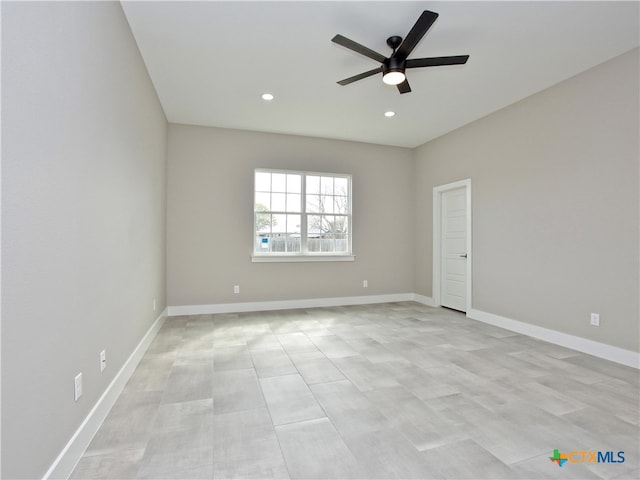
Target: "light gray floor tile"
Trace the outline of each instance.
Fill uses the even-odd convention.
[[[424,370],[407,361],[402,362],[391,362],[383,364],[385,369],[389,370],[398,383],[417,397],[424,400],[460,393],[462,386],[456,382],[456,376],[447,374],[448,367]]]
[[[273,348],[256,350],[251,350],[251,355],[258,377],[262,378],[286,375],[298,373],[297,370],[282,347],[278,346]]]
[[[625,444],[611,445],[618,450],[624,450],[637,449],[640,438],[640,430],[638,426],[624,421],[619,418],[615,415],[615,410],[609,412],[589,407],[562,415],[563,420],[588,432],[601,439],[613,438]],[[594,444],[593,448],[599,446]]]
[[[156,432],[150,438],[143,457],[138,474],[138,478],[154,479],[169,474],[178,474],[187,470],[201,469],[213,464],[213,429],[211,424],[200,426],[194,429],[173,430]]]
[[[142,476],[137,477],[140,479],[148,478],[154,480],[201,480],[213,478],[213,464],[193,467],[182,470],[154,472],[152,476],[148,477]]]
[[[352,321],[337,325],[332,329],[339,333],[335,334],[349,343],[359,341],[375,341],[380,343],[375,337],[382,335],[398,332],[399,328],[395,322],[384,325],[384,320],[374,315],[370,315],[364,322],[360,321],[356,323]]]
[[[361,391],[368,391],[380,388],[387,388],[400,385],[390,371],[380,364],[374,364],[362,356],[358,355],[344,358],[336,358],[332,361],[350,381],[357,388]]]
[[[260,382],[269,411],[274,425],[280,425],[308,420],[316,418],[324,417],[325,413],[320,406],[300,375],[296,374],[276,377],[262,378]]]
[[[631,400],[621,395],[614,395],[598,388],[599,383],[591,385],[575,380],[569,375],[561,374],[555,374],[538,378],[536,381],[568,397],[592,407],[606,412],[613,411],[618,415],[637,416],[638,412],[638,403]]]
[[[176,316],[168,317],[165,321],[158,335],[164,332],[175,330],[182,331],[186,326],[190,319],[196,316],[180,316]]]
[[[177,353],[174,363],[174,367],[182,365],[185,366],[191,366],[194,364],[199,363],[211,365],[213,364],[213,346],[206,347],[198,346],[197,349],[191,349],[183,343],[180,347],[180,349]]]
[[[396,387],[388,389],[382,389],[366,393],[367,397],[388,420],[390,425],[399,432],[418,450],[425,450],[470,438],[475,427],[454,416],[449,415],[445,408],[439,409],[433,408],[430,404],[419,399],[402,387]]]
[[[264,406],[264,399],[255,370],[251,369],[245,370],[234,370],[218,372],[214,372],[213,381],[214,415],[253,409]]]
[[[590,369],[588,366],[576,364],[569,361],[571,360],[575,362],[576,357],[572,357],[563,361],[561,367],[562,372],[553,372],[553,374],[557,374],[571,378],[574,380],[587,385],[592,385],[612,378],[606,374]],[[590,356],[577,357],[581,359],[590,358]]]
[[[162,392],[130,391],[122,393],[98,431],[86,451],[85,455],[105,454],[118,450],[133,450],[146,447],[151,432],[152,426],[156,418],[160,403]]]
[[[299,332],[303,321],[293,319],[289,316],[293,313],[291,312],[281,312],[280,317],[272,320],[269,324],[274,334],[279,335],[291,333],[295,333]]]
[[[329,336],[334,334],[319,321],[314,319],[312,314],[313,310],[306,310],[307,317],[304,322],[300,325],[300,331],[304,333],[307,337],[322,336]]]
[[[249,350],[246,345],[234,345],[232,346],[222,347],[216,348],[213,354],[213,367],[214,371],[234,370],[243,369],[249,369],[254,368]]]
[[[213,343],[214,347],[225,347],[241,345],[246,345],[246,340],[243,333],[242,327],[238,326],[234,326],[232,327],[225,327],[214,329],[213,338]]]
[[[378,411],[372,402],[348,381],[333,382],[311,385],[311,390],[337,430],[343,435],[354,435],[388,428],[390,424],[386,418]]]
[[[492,412],[498,412],[511,402],[518,401],[523,392],[515,392],[515,385],[519,385],[510,381],[510,377],[499,376],[494,379],[489,378],[460,386],[460,394],[470,402],[475,405]],[[561,399],[556,399],[557,405],[563,405],[563,408],[572,408],[565,404],[561,404]],[[442,398],[457,398],[453,396]]]
[[[223,316],[215,316],[214,325],[213,329],[214,333],[214,342],[218,339],[223,339],[226,337],[236,337],[244,335],[244,327],[238,320],[238,315],[231,315],[226,318]]]
[[[613,394],[617,397],[623,397],[633,403],[637,401],[640,397],[640,390],[638,381],[628,382],[613,378],[597,383],[595,386],[598,390],[602,390],[609,394]],[[640,373],[638,375],[640,378]]]
[[[345,436],[345,442],[360,464],[366,472],[366,478],[385,479],[416,479],[437,478],[437,472],[419,452],[398,432],[394,430],[381,430],[357,435]]]
[[[213,398],[177,403],[168,403],[160,405],[155,421],[152,428],[153,432],[157,432],[187,430],[194,430],[203,425],[211,425],[213,420]]]
[[[511,371],[520,376],[521,379],[526,380],[526,378],[534,379],[541,376],[550,374],[549,369],[543,366],[534,364],[518,357],[509,352],[509,348],[504,349],[506,354],[504,355],[496,355],[496,350],[491,348],[477,349],[471,352],[475,358],[479,357],[490,364],[498,366]],[[504,345],[509,345],[509,342],[500,341]]]
[[[506,464],[513,464],[535,456],[541,455],[549,451],[549,444],[554,441],[549,437],[547,429],[539,426],[535,423],[524,424],[524,422],[515,422],[508,418],[502,418],[498,416],[486,416],[478,422],[478,429],[474,432],[473,439],[483,447]]]
[[[521,391],[526,398],[540,408],[554,415],[562,415],[585,408],[588,405],[570,398],[565,395],[537,382],[529,382],[517,385],[517,389]]]
[[[140,463],[144,453],[144,448],[135,450],[115,451],[111,453],[103,455],[86,456],[82,457],[69,478],[72,480],[95,480],[102,479],[106,480],[119,479],[123,480],[136,478]]]
[[[566,359],[566,363],[571,363],[588,370],[593,373],[598,373],[603,376],[603,381],[609,378],[616,378],[624,381],[628,383],[632,383],[638,386],[639,376],[636,369],[605,360],[584,353],[580,353]]]
[[[465,334],[454,337],[447,337],[447,343],[456,349],[466,351],[471,351],[485,349],[499,345],[499,342],[495,338],[488,335],[484,335],[479,333],[472,333],[470,334]],[[417,338],[416,343],[421,343]],[[441,343],[445,343],[444,342],[441,338]]]
[[[277,426],[276,431],[291,479],[331,479],[366,478],[366,473],[359,464],[329,420],[326,417],[293,424]]]
[[[126,385],[125,390],[135,390],[160,391],[164,390],[176,357],[176,354],[146,354],[140,362]]]
[[[489,375],[494,371],[500,369],[503,365],[491,359],[487,359],[479,353],[474,351],[470,352],[461,351],[457,351],[451,361],[454,364],[467,371],[479,376],[485,376]]]
[[[273,334],[268,323],[260,312],[254,313],[245,313],[240,316],[240,320],[242,324],[242,330],[245,337],[261,336],[267,334]]]
[[[256,335],[256,334],[249,335],[245,334],[246,343],[250,351],[272,348],[276,348],[281,346],[279,341],[276,335],[270,332],[268,333],[260,334]]]
[[[189,351],[196,350],[202,350],[206,349],[210,350],[213,346],[214,333],[213,330],[213,325],[198,324],[191,326],[187,326],[183,332],[181,345],[178,352],[183,351],[188,354]]]
[[[356,351],[344,341],[336,336],[319,336],[317,337],[311,337],[311,340],[317,348],[325,354],[330,359],[347,357],[357,355]]]
[[[565,360],[571,357],[580,355],[582,353],[575,350],[570,349],[565,347],[545,342],[538,342],[535,346],[535,350],[533,350],[536,354],[545,356],[545,357],[558,359],[561,360]]]
[[[259,479],[270,478],[288,478],[288,474],[271,419],[268,411],[265,407],[253,410],[217,415],[214,421],[214,465],[213,478],[225,479],[234,478],[255,478]]]
[[[185,326],[184,333],[185,338],[190,337],[204,338],[206,335],[209,339],[213,334],[216,327],[216,314],[203,314],[201,315],[192,315],[188,316],[188,320]]]
[[[300,374],[308,385],[320,383],[336,381],[345,379],[344,375],[336,367],[322,352],[316,351],[317,352],[294,353],[289,356]]]
[[[537,367],[545,369],[549,375],[566,368],[566,364],[565,360],[549,354],[546,350],[542,349],[538,350],[534,350],[530,348],[523,348],[523,349],[507,354],[511,357],[517,358]]]
[[[311,352],[319,351],[316,347],[303,332],[293,332],[295,333],[281,334],[277,336],[280,343],[287,353],[292,354],[292,353]]]
[[[152,342],[146,352],[146,354],[165,354],[167,353],[175,355],[182,341],[182,330],[174,329],[168,330],[163,327],[156,337]]]
[[[212,388],[213,366],[212,362],[198,363],[193,363],[174,365],[170,373],[162,399],[162,403],[171,403],[189,401],[203,399],[212,397]]]
[[[423,401],[419,399],[414,395],[403,387],[399,386],[395,387],[379,389],[365,393],[367,399],[387,418],[397,425],[407,422],[426,422],[431,421],[432,417],[437,413]]]
[[[446,346],[440,349],[441,345],[425,347],[408,340],[400,340],[402,341],[392,342],[385,346],[394,351],[416,366],[424,369],[437,368],[444,368],[450,364],[451,360],[445,356],[448,350],[460,354],[463,352],[453,350],[453,348]]]
[[[365,338],[361,339],[346,339],[345,341],[356,351],[363,357],[372,363],[376,363],[398,361],[402,361],[403,357],[397,353],[388,349],[382,344],[371,338]]]
[[[495,479],[514,479],[518,474],[486,450],[472,440],[464,440],[455,443],[427,450],[422,453],[428,463],[438,470],[438,474],[433,477],[447,479],[476,479],[480,478]]]

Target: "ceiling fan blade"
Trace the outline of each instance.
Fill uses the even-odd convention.
[[[382,71],[382,67],[378,67],[378,68],[347,78],[337,82],[339,84],[343,86],[347,85],[356,81],[363,79],[381,72]]]
[[[409,84],[407,80],[405,79],[403,82],[397,85],[398,91],[402,94],[411,92],[411,89]]]
[[[448,65],[456,65],[465,64],[470,56],[468,55],[462,55],[458,56],[453,56],[437,57],[414,59],[408,59],[405,64],[405,68],[411,68],[428,67]]]
[[[414,25],[404,39],[402,43],[394,54],[395,57],[401,60],[405,60],[429,29],[438,17],[437,13],[425,10],[420,16]]]
[[[381,63],[385,61],[386,57],[362,45],[339,34],[337,34],[332,38],[332,42],[347,48],[360,54],[377,61]]]

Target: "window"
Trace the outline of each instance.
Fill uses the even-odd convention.
[[[255,174],[254,221],[254,261],[272,261],[353,260],[351,249],[351,176],[342,174],[314,173],[276,170],[256,169]]]

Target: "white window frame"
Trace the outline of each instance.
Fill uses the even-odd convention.
[[[352,178],[351,174],[289,170],[262,168],[256,168],[254,172],[253,187],[254,196],[253,203],[253,217],[252,262],[331,262],[354,261],[355,257],[352,252],[352,234],[353,230],[352,219]],[[300,216],[301,220],[300,237],[301,243],[299,252],[262,252],[257,250],[256,241],[257,232],[256,227],[256,187],[255,180],[258,172],[285,174],[300,175],[301,179],[301,207]],[[307,215],[313,215],[314,212],[306,212],[306,176],[319,176],[341,178],[346,178],[348,183],[348,208],[347,217],[348,227],[347,231],[348,241],[348,252],[309,252],[307,242],[308,237],[307,224]],[[291,213],[289,212],[274,212],[278,213]]]

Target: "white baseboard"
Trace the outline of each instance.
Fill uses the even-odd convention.
[[[43,479],[68,479],[104,420],[115,403],[127,382],[130,378],[144,354],[167,318],[167,309],[165,309],[155,321],[102,395],[44,476]]]
[[[640,354],[632,351],[613,346],[546,328],[474,309],[472,309],[467,312],[468,317],[479,321],[532,337],[608,360],[638,369],[640,369]]]
[[[168,306],[168,316],[232,313],[308,308],[343,306],[408,301],[414,301],[414,294],[408,293],[406,294],[394,294],[363,296],[322,298],[312,299],[254,302],[201,305],[194,305]]]
[[[436,307],[436,305],[432,297],[428,297],[423,295],[413,293],[413,300],[415,301],[431,307]]]

